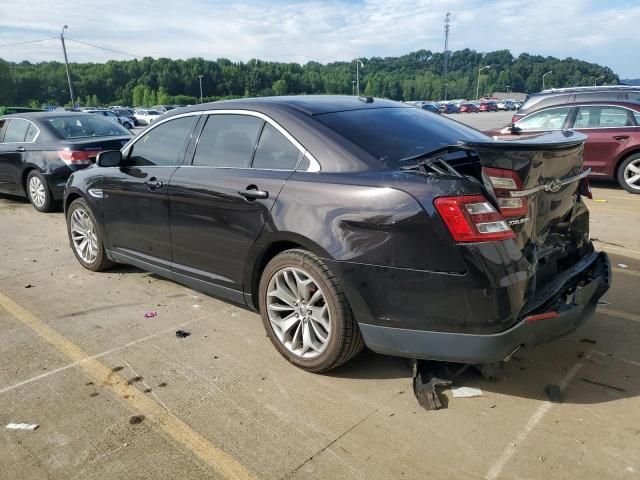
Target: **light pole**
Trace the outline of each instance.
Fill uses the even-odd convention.
[[[198,75],[199,80],[200,92],[200,103],[203,103],[203,96],[202,83],[202,79],[203,75]]]
[[[504,86],[506,87],[507,93],[510,93],[511,86],[509,85]]]
[[[444,100],[445,102],[447,101],[448,91],[448,83],[446,83],[444,84],[445,88]]]
[[[552,71],[549,71],[544,74],[543,73],[542,80],[542,89],[544,92],[545,88],[545,77],[553,73]]]
[[[605,77],[606,76],[602,76],[595,78],[594,82],[594,86],[597,86],[597,81],[601,79],[604,79]]]
[[[476,101],[480,100],[479,99],[479,94],[480,76],[481,72],[486,69],[488,69],[491,67],[489,65],[479,68],[478,75],[477,84],[476,97]]]
[[[64,25],[60,35],[64,56],[66,72],[67,77],[70,96],[71,100],[71,104],[72,108],[75,108],[75,103],[73,90],[71,81],[69,68],[67,55],[64,37],[64,30],[68,29],[68,25]]]
[[[352,80],[352,95],[356,96],[355,95],[355,90],[356,86],[355,88],[356,81],[354,80]]]
[[[356,95],[358,96],[360,95],[359,72],[359,67],[364,67],[364,66],[363,62],[359,59],[355,59],[356,65]]]

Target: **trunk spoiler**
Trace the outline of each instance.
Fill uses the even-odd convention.
[[[541,149],[550,150],[569,148],[577,146],[583,143],[587,140],[587,136],[581,133],[568,130],[563,130],[523,136],[515,135],[511,138],[507,138],[501,137],[497,139],[489,138],[485,141],[462,141],[458,142],[457,147],[464,150],[489,150],[493,151],[500,150],[537,150]]]

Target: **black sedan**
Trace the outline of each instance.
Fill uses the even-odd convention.
[[[96,272],[119,262],[134,265],[260,312],[268,335],[279,352],[295,365],[310,371],[326,371],[352,358],[365,344],[375,351],[400,356],[482,364],[506,358],[520,347],[534,345],[573,331],[589,317],[611,281],[607,254],[595,252],[588,235],[588,212],[580,196],[589,192],[582,166],[583,134],[557,133],[500,142],[456,122],[400,103],[371,98],[303,96],[237,100],[195,106],[165,115],[121,150],[99,154],[97,165],[71,175],[64,201],[70,244],[81,265]]]
[[[121,148],[132,136],[130,132],[116,122],[89,114],[70,112],[57,113],[51,112],[23,113],[0,117],[0,193],[27,197],[37,210],[47,212],[53,210],[57,201],[61,200],[64,192],[64,187],[70,174],[91,164],[100,151]]]

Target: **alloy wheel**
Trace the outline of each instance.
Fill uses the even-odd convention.
[[[34,175],[30,178],[29,183],[29,195],[31,199],[35,206],[41,208],[45,205],[46,199],[46,191],[45,187],[39,177]]]
[[[624,173],[624,180],[631,188],[636,190],[640,190],[640,158],[632,161],[625,167]]]
[[[77,208],[72,212],[70,226],[71,235],[74,248],[79,257],[87,264],[93,264],[97,258],[98,248],[98,241],[93,222],[87,211],[82,208]]]
[[[316,281],[306,272],[299,268],[287,267],[277,271],[270,280],[267,290],[267,313],[270,323],[277,338],[287,350],[298,357],[305,359],[311,359],[320,355],[326,348],[331,335],[331,317],[324,293]]]

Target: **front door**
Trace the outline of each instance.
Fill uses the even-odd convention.
[[[116,253],[138,261],[169,269],[172,256],[171,240],[169,230],[169,207],[167,188],[172,175],[183,161],[186,147],[193,129],[197,116],[187,116],[167,121],[147,131],[124,152],[123,166],[106,169],[101,185],[103,200],[104,223],[110,248]]]
[[[174,252],[172,269],[176,272],[226,289],[225,295],[232,297],[243,290],[243,276],[248,254],[266,222],[270,221],[271,209],[282,187],[301,159],[303,153],[281,133],[279,129],[255,116],[235,114],[215,114],[208,117],[198,140],[191,166],[180,167],[170,181],[169,190],[172,240]]]

